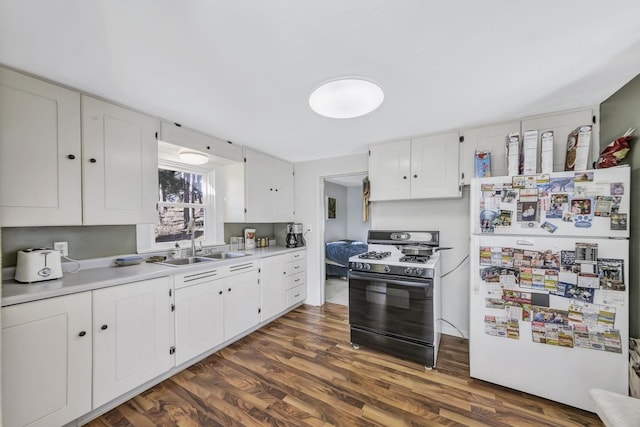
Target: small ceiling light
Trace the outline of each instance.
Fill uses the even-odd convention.
[[[309,98],[309,105],[315,112],[323,116],[331,118],[352,118],[365,115],[377,109],[382,103],[384,99],[384,93],[380,86],[370,81],[354,77],[348,77],[332,80],[322,84],[313,91]]]
[[[205,164],[210,160],[207,154],[195,151],[181,151],[178,155],[180,161],[189,164],[196,165],[200,165]]]

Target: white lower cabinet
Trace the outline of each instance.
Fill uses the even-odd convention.
[[[287,262],[287,255],[277,255],[261,259],[260,278],[261,306],[261,320],[265,321],[285,310],[287,305],[286,292],[287,290],[285,276],[285,266]]]
[[[54,426],[68,423],[91,410],[92,333],[91,326],[91,292],[81,293],[6,307],[2,308],[2,422],[5,427],[22,426]]]
[[[296,303],[303,301],[306,297],[306,259],[304,250],[301,250],[284,254],[261,259],[261,266],[260,282],[261,292],[261,315],[262,321],[266,321],[279,314]],[[291,291],[294,287],[297,291]]]
[[[259,274],[257,268],[252,270],[239,273],[229,276],[224,279],[224,337],[225,341],[230,339],[243,332],[257,325],[260,321],[260,301]]]
[[[171,310],[171,278],[165,277],[111,287],[93,291],[93,321],[94,335],[93,406],[96,408],[169,370],[174,364],[174,360],[172,348],[174,340],[171,332],[173,314]]]
[[[223,311],[224,291],[224,278],[211,279],[209,274],[203,274],[199,277],[195,277],[192,281],[184,282],[176,277],[175,309],[176,323],[176,365],[179,365],[215,347],[224,341],[224,315]],[[187,286],[178,288],[183,285]]]

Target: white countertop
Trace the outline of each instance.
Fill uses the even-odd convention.
[[[290,248],[274,246],[244,251],[247,255],[243,257],[220,260],[183,266],[170,266],[157,263],[143,263],[136,265],[120,267],[115,266],[113,262],[118,256],[102,259],[98,262],[82,261],[83,267],[78,273],[65,272],[62,278],[29,284],[16,282],[12,279],[4,279],[2,286],[2,306],[6,306],[91,290],[177,274],[217,265],[221,266],[235,264],[292,251],[300,250],[306,248]],[[89,266],[94,268],[85,268]]]

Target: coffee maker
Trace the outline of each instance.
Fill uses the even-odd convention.
[[[300,223],[291,223],[287,225],[286,247],[289,248],[300,247],[304,247],[305,243],[303,235],[303,225]]]

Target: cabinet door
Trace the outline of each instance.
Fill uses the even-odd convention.
[[[224,339],[228,340],[258,324],[260,320],[260,293],[257,269],[225,278],[224,317],[225,315],[224,328]]]
[[[544,131],[553,131],[554,138],[553,149],[553,172],[565,171],[565,161],[567,145],[567,138],[570,132],[583,125],[592,125],[593,113],[593,109],[585,109],[583,110],[547,115],[532,118],[522,121],[522,131],[533,130],[538,130],[538,158],[540,155],[540,137]],[[594,127],[592,133],[592,143],[591,152],[597,155],[598,149],[598,144],[595,138],[600,132]],[[587,166],[591,169],[591,160]],[[592,161],[596,159],[592,156]]]
[[[286,299],[287,283],[285,275],[285,266],[288,255],[279,255],[261,259],[260,278],[261,304],[261,320],[265,321],[285,310],[286,306]]]
[[[157,157],[157,143],[155,136],[157,129],[157,122],[155,118],[86,96],[82,96],[83,173],[84,179],[83,195],[84,225],[156,223],[157,215],[156,211],[158,180]]]
[[[177,289],[175,298],[176,328],[176,366],[185,362],[224,342],[223,330],[223,301],[224,297],[223,290],[223,279],[219,279],[184,288]]]
[[[410,198],[410,158],[411,154],[410,141],[406,140],[373,145],[370,148],[369,164],[370,198],[371,201],[387,200],[406,200]]]
[[[173,357],[170,353],[171,342],[170,278],[165,277],[97,290],[93,291],[94,339],[93,403],[94,409],[165,372],[173,366]]]
[[[245,173],[246,199],[245,197],[246,217],[246,222],[271,222],[273,217],[273,194],[274,190],[273,183],[271,157],[259,152],[248,149],[246,149],[245,154],[246,158]]]
[[[92,343],[91,338],[91,292],[85,292],[2,308],[2,387],[3,425],[7,427],[28,425],[33,426],[43,426],[64,425],[91,410]]]
[[[0,67],[0,225],[5,227],[24,226],[77,225],[82,224],[81,209],[81,151],[80,128],[80,94]]]
[[[461,193],[459,181],[459,136],[458,132],[436,135],[418,138],[411,141],[411,198],[443,198],[460,197]]]
[[[506,159],[506,141],[508,134],[516,132],[520,132],[520,121],[515,121],[489,126],[464,130],[464,141],[461,148],[460,166],[461,180],[461,184],[469,184],[471,179],[475,177],[475,151],[491,151],[491,176],[504,176],[508,175],[508,169]]]
[[[274,190],[273,195],[273,222],[285,222],[292,221],[294,217],[294,187],[293,164],[274,158],[272,161],[272,168],[273,186]]]

